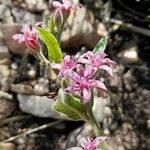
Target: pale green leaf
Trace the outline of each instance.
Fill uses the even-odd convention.
[[[107,43],[107,39],[108,38],[104,37],[100,39],[99,42],[98,42],[93,50],[94,53],[99,52],[104,52],[106,48]]]
[[[43,28],[39,27],[37,27],[37,30],[41,40],[46,44],[48,50],[48,54],[50,62],[60,62],[62,59],[62,54],[61,49],[56,38],[55,38],[53,34],[52,34],[47,30]]]

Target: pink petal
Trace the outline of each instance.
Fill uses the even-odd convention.
[[[62,9],[63,7],[63,6],[60,2],[56,1],[53,1],[53,5],[52,3],[53,7]]]
[[[78,60],[79,63],[88,64],[90,64],[90,61],[87,59],[80,57]]]
[[[78,147],[74,147],[70,148],[65,150],[84,150],[82,148]]]
[[[113,74],[112,70],[109,66],[105,65],[101,65],[99,68],[104,70],[111,76],[113,76]]]
[[[84,103],[86,103],[90,101],[91,97],[91,91],[88,89],[84,88],[83,91],[83,99]]]
[[[69,74],[69,76],[73,81],[78,83],[80,81],[80,77],[77,73],[73,71],[73,72]]]
[[[61,68],[61,64],[51,63],[51,67],[54,69],[60,69]]]
[[[31,30],[29,25],[23,25],[21,31],[22,32],[29,32],[30,34]]]
[[[107,89],[105,85],[100,81],[96,80],[91,80],[92,82],[93,87],[96,87],[103,90],[107,91]]]
[[[72,93],[79,91],[80,89],[78,85],[73,85],[71,86],[70,86],[66,88],[65,87],[65,91]]]
[[[19,43],[23,42],[24,41],[25,41],[23,34],[15,34],[14,36],[13,34],[13,39],[18,40],[19,40]]]

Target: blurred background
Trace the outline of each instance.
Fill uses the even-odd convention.
[[[95,108],[96,114],[100,116],[102,125],[104,132],[110,139],[108,143],[109,150],[146,150],[150,149],[150,63],[150,0],[73,0],[74,3],[83,5],[71,14],[67,23],[67,30],[62,34],[61,41],[61,45],[64,55],[69,54],[73,55],[80,54],[89,50],[92,50],[101,37],[108,36],[108,44],[105,52],[107,53],[110,58],[117,62],[118,66],[114,70],[114,76],[105,80],[101,78],[105,83],[110,92],[109,96],[102,98],[101,104]],[[19,44],[13,40],[12,36],[20,31],[21,25],[26,24],[34,25],[41,20],[46,24],[49,19],[49,15],[53,13],[52,0],[0,0],[0,142],[0,150],[64,150],[77,144],[75,140],[78,134],[85,136],[92,134],[91,126],[82,122],[76,122],[70,121],[65,117],[53,111],[51,107],[53,100],[57,94],[58,88],[56,84],[56,76],[48,72],[47,68],[39,65],[39,61],[27,53],[27,47],[23,44]],[[19,135],[29,130],[30,129],[38,129],[31,133]],[[102,109],[103,106],[109,108],[105,110]],[[44,128],[38,128],[44,124]],[[21,136],[16,137],[16,134]],[[51,99],[47,98],[48,95]]]

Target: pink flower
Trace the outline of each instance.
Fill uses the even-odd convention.
[[[98,70],[96,69],[101,69],[105,70],[111,77],[113,75],[112,70],[110,67],[112,65],[116,65],[116,63],[108,58],[105,57],[108,55],[103,52],[94,53],[90,51],[88,51],[88,52],[84,54],[81,56],[80,57],[78,61],[81,63],[84,63],[89,65],[93,67],[93,69]]]
[[[62,63],[60,64],[53,64],[55,63],[51,64],[51,67],[55,69],[59,69],[60,73],[59,71],[58,77],[61,77],[66,76],[73,72],[73,68],[74,70],[77,66],[77,62],[74,58],[70,58],[70,56],[68,55],[66,56],[65,56]]]
[[[15,34],[13,37],[14,39],[19,41],[19,43],[24,42],[25,42],[25,43],[29,48],[34,49],[38,49],[39,48],[38,35],[37,37],[36,29],[34,28],[30,28],[30,26],[28,25],[24,25],[21,30],[22,34]]]
[[[82,147],[73,147],[66,150],[99,150],[98,146],[103,142],[107,140],[109,138],[102,136],[104,137],[98,137],[94,139],[92,138],[87,137],[89,138],[82,137],[78,136],[80,137],[77,137],[77,139],[79,143],[81,146]]]
[[[72,1],[66,0],[62,0],[62,3],[61,3],[57,1],[53,1],[53,6],[55,9],[59,9],[63,12],[67,12],[68,13],[73,9],[75,9],[75,6],[70,2]]]
[[[83,97],[83,103],[86,103],[90,101],[91,97],[91,92],[94,87],[98,88],[99,89],[103,89],[101,90],[107,91],[107,89],[104,84],[100,81],[92,79],[93,74],[93,70],[89,68],[85,69],[81,68],[81,71],[77,74],[76,72],[72,72],[72,75],[70,72],[69,76],[72,81],[73,79],[73,81],[72,85],[66,88],[65,90],[72,93],[77,92],[81,92],[81,94]]]

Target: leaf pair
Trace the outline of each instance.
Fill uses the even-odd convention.
[[[62,89],[60,89],[58,95],[58,100],[54,103],[53,107],[55,110],[64,114],[73,120],[77,120],[86,119],[86,112],[87,112],[86,108],[84,104],[80,103],[80,100],[72,95],[66,92]]]

